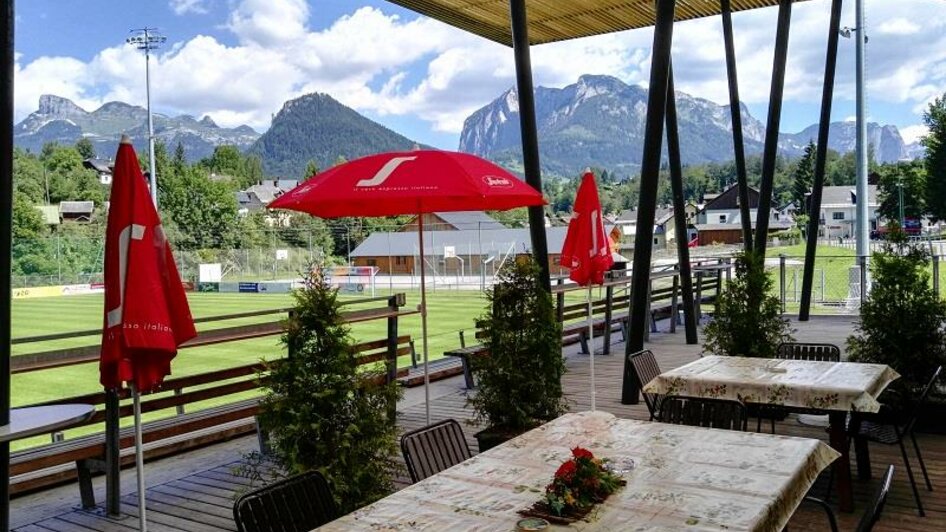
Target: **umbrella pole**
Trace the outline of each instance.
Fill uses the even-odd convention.
[[[422,343],[424,374],[425,410],[427,426],[431,423],[430,412],[429,377],[428,364],[428,343],[427,320],[427,309],[425,287],[425,258],[423,234],[423,218],[424,214],[420,213],[418,217],[418,230],[420,261],[421,313],[422,337]]]
[[[136,448],[136,470],[138,494],[139,530],[142,532],[147,532],[145,492],[143,452],[143,445],[141,427],[141,414],[140,395],[136,386],[132,383],[130,387],[133,399],[134,409],[135,440]]]
[[[592,285],[589,283],[587,294],[588,320],[589,348],[590,370],[591,392],[591,410],[593,413],[596,409],[595,367],[594,362],[595,350],[593,328],[593,300]],[[604,325],[609,327],[609,324]]]

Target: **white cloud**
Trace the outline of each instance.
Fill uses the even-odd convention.
[[[882,34],[901,35],[910,35],[918,33],[922,30],[921,26],[905,18],[900,17],[888,20],[881,23],[878,27],[878,32]]]
[[[918,124],[899,128],[900,133],[905,143],[910,144],[918,141],[929,133],[929,129],[926,125]]]
[[[286,45],[304,38],[307,32],[306,26],[309,16],[309,7],[305,0],[243,0],[230,15],[227,26],[240,40],[242,44],[266,47]]]
[[[200,14],[205,14],[209,11],[207,5],[208,0],[170,0],[169,6],[176,15],[184,15],[189,13]]]

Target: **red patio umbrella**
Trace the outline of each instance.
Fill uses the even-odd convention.
[[[273,201],[267,207],[300,211],[324,218],[352,216],[385,216],[417,213],[421,280],[421,314],[427,422],[430,422],[428,361],[423,226],[423,214],[448,211],[506,210],[517,207],[544,205],[545,201],[539,192],[495,164],[470,154],[435,150],[417,150],[373,155],[339,165],[317,175]]]
[[[591,378],[591,407],[594,411],[596,407],[595,395],[594,346],[592,306],[592,284],[603,284],[605,272],[613,266],[614,262],[610,246],[610,241],[604,226],[599,197],[594,177],[590,170],[586,170],[576,194],[573,212],[568,228],[559,263],[570,270],[569,278],[583,286],[588,286],[588,310],[590,374]]]
[[[100,365],[100,382],[107,389],[119,389],[128,382],[134,401],[140,528],[146,531],[140,411],[140,393],[154,390],[170,372],[170,365],[179,345],[197,335],[170,246],[167,241],[134,150],[127,136],[123,136],[116,156],[106,232],[105,259],[105,296],[104,319]]]

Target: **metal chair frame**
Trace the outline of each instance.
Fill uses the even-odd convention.
[[[269,485],[244,494],[237,499],[233,508],[234,518],[238,532],[303,532],[311,530],[336,519],[340,514],[327,481],[323,475],[316,471],[310,471],[281,480]]]
[[[669,423],[720,429],[745,431],[747,427],[747,412],[744,404],[739,401],[726,399],[704,398],[671,395],[664,398],[660,407],[658,421]]]
[[[883,511],[890,489],[894,472],[894,465],[889,465],[874,496],[871,507],[867,509],[857,525],[856,532],[871,532],[874,526],[879,520]]]
[[[904,439],[909,436],[921,468],[928,491],[934,491],[917,441],[915,437],[914,429],[920,412],[927,400],[928,395],[938,380],[942,371],[942,366],[939,366],[923,390],[905,423],[902,427],[896,423],[873,423],[868,420],[862,421],[859,432],[854,437],[855,439],[866,440],[888,445],[898,444],[911,486],[919,515],[926,516],[923,508],[916,482],[906,448],[904,444]],[[893,431],[894,438],[882,438],[882,433],[889,435],[889,430]]]
[[[643,387],[661,373],[659,366],[653,353],[649,350],[644,350],[627,355],[627,360],[630,362],[633,369],[633,376],[637,385],[640,390],[650,414],[650,420],[655,420],[658,415],[660,406],[662,403],[662,397],[657,394],[643,392]]]
[[[401,448],[412,482],[417,482],[473,457],[459,422],[453,419],[448,419],[443,421],[405,433],[401,439]]]

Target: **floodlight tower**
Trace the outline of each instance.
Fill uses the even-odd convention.
[[[166,41],[166,37],[158,33],[156,28],[145,28],[129,30],[134,34],[126,39],[126,43],[134,46],[138,49],[144,51],[146,62],[146,92],[148,121],[150,176],[150,184],[152,197],[156,208],[158,203],[157,178],[154,151],[154,133],[150,94],[150,52],[157,49]]]

